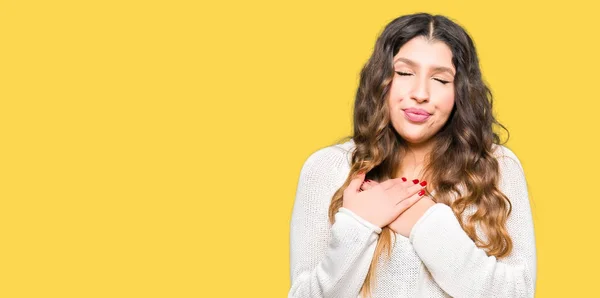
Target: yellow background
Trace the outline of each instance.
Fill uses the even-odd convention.
[[[353,4],[346,1],[232,1],[207,3],[190,1],[1,1],[0,10],[0,297],[285,297],[289,288],[289,221],[301,165],[311,153],[350,133],[352,104],[359,71],[371,53],[376,38],[386,24],[399,15],[422,11],[448,15],[466,28],[476,42],[484,77],[494,91],[496,116],[512,132],[508,145],[521,159],[529,183],[538,247],[538,297],[590,297],[597,294],[597,216],[600,205],[594,187],[598,185],[597,131],[598,111],[598,9],[574,0],[554,5],[549,2],[429,1],[372,1]]]

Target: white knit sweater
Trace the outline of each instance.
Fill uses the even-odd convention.
[[[439,202],[427,210],[414,226],[408,238],[397,233],[390,261],[386,261],[384,256],[379,256],[375,282],[372,286],[372,297],[534,297],[536,277],[536,252],[534,230],[525,176],[519,160],[515,154],[505,146],[495,145],[494,154],[499,161],[501,177],[499,188],[512,202],[512,212],[507,221],[507,228],[513,242],[513,249],[510,255],[499,259],[478,248],[461,227],[451,208]],[[367,274],[381,229],[342,206],[335,216],[335,223],[330,226],[327,215],[330,201],[335,191],[342,186],[349,173],[351,153],[356,146],[351,140],[344,143],[322,148],[309,156],[301,169],[290,225],[290,246],[291,286],[288,297],[360,297],[359,292]],[[483,240],[488,239],[477,225],[477,233]],[[475,211],[472,207],[463,214],[464,218]]]

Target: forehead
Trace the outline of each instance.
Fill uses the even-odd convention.
[[[403,63],[398,61],[398,58],[404,58],[415,62],[423,67],[436,66],[448,67],[449,68],[454,69],[452,62],[452,54],[451,50],[444,42],[438,41],[428,41],[425,37],[419,36],[410,40],[402,46],[394,57],[394,64],[401,64]]]

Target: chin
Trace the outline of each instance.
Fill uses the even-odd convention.
[[[429,139],[422,135],[404,135],[400,134],[401,137],[407,142],[411,144],[418,144],[423,143],[428,141]]]
[[[417,144],[423,142],[423,139],[421,138],[411,136],[401,135],[400,136],[407,142],[413,144]]]

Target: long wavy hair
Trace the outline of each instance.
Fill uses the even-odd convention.
[[[506,228],[506,221],[512,209],[510,201],[498,188],[499,174],[499,165],[493,154],[493,144],[500,144],[500,138],[493,130],[493,124],[498,125],[508,133],[507,129],[495,119],[492,113],[493,96],[490,90],[483,81],[476,51],[472,39],[463,28],[445,16],[418,13],[399,17],[390,22],[378,38],[371,56],[360,72],[360,80],[355,99],[353,119],[354,127],[352,138],[356,146],[352,155],[350,172],[344,184],[333,195],[329,209],[329,221],[333,224],[335,214],[342,205],[344,190],[359,172],[367,172],[366,178],[379,181],[395,178],[395,174],[407,151],[406,141],[392,127],[387,99],[394,73],[393,58],[404,44],[413,38],[422,36],[434,41],[444,42],[452,51],[452,62],[456,70],[455,81],[455,104],[447,122],[433,138],[436,143],[425,164],[424,171],[429,183],[426,189],[435,202],[443,203],[451,207],[462,227],[473,241],[490,255],[500,258],[509,254],[512,248],[512,242]],[[395,234],[386,225],[379,236],[374,256],[361,291],[364,297],[370,296],[379,256],[385,252],[389,259]],[[468,207],[474,207],[476,211],[463,221],[462,215]],[[487,237],[487,241],[476,234],[476,225],[479,225]]]

